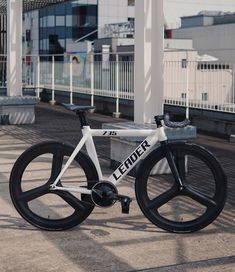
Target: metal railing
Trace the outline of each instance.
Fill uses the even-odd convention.
[[[88,55],[90,56],[75,54],[77,55],[55,55],[25,56],[23,59],[23,70],[22,87],[35,89],[38,97],[41,89],[50,89],[52,94],[52,101],[55,101],[55,91],[69,92],[70,102],[72,105],[75,93],[87,94],[90,95],[91,105],[94,105],[94,96],[110,97],[116,100],[116,112],[119,112],[120,99],[134,100],[134,61],[127,61],[120,55],[116,55],[108,58],[101,55]],[[185,61],[164,61],[164,104],[186,107],[186,109],[195,108],[225,112],[235,113],[235,64],[228,63]],[[0,88],[6,88],[6,58],[0,59]]]
[[[52,93],[52,103],[55,99],[55,91],[70,92],[70,103],[73,104],[73,98],[75,93],[88,94],[91,96],[91,105],[94,105],[94,96],[100,96],[114,98],[116,101],[116,112],[119,112],[119,99],[125,99],[134,100],[134,61],[119,61],[105,60],[107,61],[94,60],[94,55],[81,57],[77,54],[75,55],[51,55],[31,56],[31,62],[29,57],[24,59],[23,68],[23,86],[26,88],[35,88],[39,90],[43,88],[50,89]]]
[[[181,62],[175,62],[169,61],[164,63],[164,92],[165,104],[181,106],[188,108],[194,108],[235,113],[235,90],[234,86],[235,80],[234,73],[235,65],[233,64],[212,62],[214,63],[202,62],[197,62],[193,61],[185,63],[183,66]]]
[[[6,55],[2,55],[1,53],[0,58],[0,89],[5,89],[6,87],[6,76],[7,74],[6,75],[7,71],[6,73],[7,69],[7,57]]]

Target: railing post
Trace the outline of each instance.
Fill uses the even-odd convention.
[[[186,75],[186,97],[185,102],[186,114],[186,118],[189,118],[189,65],[188,56],[188,52],[186,52],[186,59],[183,59],[181,63],[181,67],[185,69]],[[184,106],[184,103],[183,104]]]
[[[70,55],[70,61],[69,65],[70,69],[70,104],[73,104],[73,66],[72,59],[72,55]]]
[[[91,84],[90,82],[91,86],[91,106],[94,106],[94,55],[92,52],[90,55],[90,76]]]
[[[115,118],[119,118],[120,117],[119,106],[119,57],[117,53],[116,56],[116,85],[115,83],[116,87],[116,112],[113,113],[113,117]]]
[[[37,98],[40,98],[40,56],[38,56],[37,61],[37,83],[36,94]]]
[[[235,66],[233,63],[232,66],[232,99],[231,103],[234,104],[235,104],[235,74],[234,72]],[[232,110],[229,110],[234,113],[235,113],[235,107],[232,107]]]
[[[56,101],[55,100],[55,57],[53,54],[52,59],[52,98],[50,102],[51,105],[55,105]]]
[[[189,119],[189,65],[188,58],[187,56],[186,65],[186,118]]]

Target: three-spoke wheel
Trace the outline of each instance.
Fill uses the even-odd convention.
[[[12,170],[10,178],[10,195],[16,209],[24,219],[33,225],[42,229],[51,230],[64,230],[75,226],[80,223],[88,217],[92,211],[94,207],[93,203],[89,195],[77,194],[73,194],[67,191],[51,190],[50,186],[57,177],[65,163],[73,152],[74,148],[64,144],[56,142],[46,142],[31,147],[24,152],[17,160]],[[74,161],[60,180],[58,185],[63,186],[83,186],[91,189],[94,184],[98,179],[96,170],[90,159],[84,154],[79,152]]]
[[[145,216],[154,224],[161,228],[171,232],[185,233],[199,230],[207,226],[214,221],[222,210],[224,206],[226,198],[226,177],[220,165],[213,155],[205,149],[194,144],[180,143],[169,144],[170,151],[172,155],[181,180],[181,185],[172,172],[173,172],[169,165],[162,148],[160,147],[149,155],[140,166],[139,173],[136,179],[136,188],[135,186],[137,200],[140,207]]]

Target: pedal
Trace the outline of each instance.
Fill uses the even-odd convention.
[[[132,200],[130,197],[124,196],[119,196],[119,200],[121,203],[122,209],[122,213],[127,214],[129,214],[130,202],[131,204]]]
[[[106,190],[104,195],[102,195],[102,191],[100,196],[96,193],[99,191],[97,187],[99,186],[99,183],[93,187],[93,193],[92,198],[94,203],[97,205],[97,201],[95,201],[98,195],[98,198],[108,203],[114,204],[117,201],[121,202],[122,212],[122,213],[129,214],[129,212],[130,204],[132,200],[130,197],[123,195],[119,195],[115,190]],[[109,183],[105,184],[107,186],[111,186]],[[102,203],[101,204],[99,201],[98,206],[101,206]],[[103,206],[108,206],[103,203],[102,207]],[[101,183],[100,187],[102,184],[101,182],[100,185]],[[112,187],[110,188],[112,189]]]

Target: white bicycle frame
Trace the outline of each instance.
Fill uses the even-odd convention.
[[[57,190],[73,192],[77,192],[90,195],[92,191],[78,186],[77,187],[67,186],[59,186],[57,185],[59,181],[62,177],[78,153],[85,144],[88,154],[95,166],[99,177],[99,181],[104,181],[103,176],[93,139],[93,137],[146,137],[134,151],[124,161],[106,180],[114,185],[118,184],[136,165],[141,159],[145,157],[156,143],[167,140],[164,127],[157,128],[154,130],[145,129],[141,130],[134,129],[128,130],[123,130],[119,129],[117,130],[95,129],[91,129],[90,126],[84,126],[82,129],[83,136],[66,163],[54,182],[51,186],[51,190]]]

